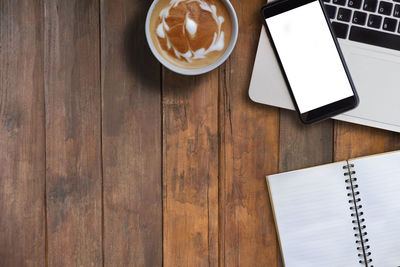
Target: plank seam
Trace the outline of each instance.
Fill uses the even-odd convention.
[[[221,162],[220,158],[221,144],[221,139],[220,134],[221,136],[220,125],[220,87],[221,89],[220,83],[220,79],[221,75],[220,75],[222,67],[221,66],[218,70],[218,85],[217,106],[217,139],[217,146],[218,144],[217,153],[217,169],[218,188],[217,197],[217,209],[218,215],[217,213],[218,226],[217,233],[218,233],[217,237],[218,239],[217,254],[218,258],[217,261],[217,265],[220,266],[220,240],[221,242],[220,233],[220,170]]]
[[[161,152],[160,165],[161,167],[160,172],[160,176],[161,182],[160,180],[161,207],[161,266],[164,266],[164,190],[164,151],[165,153],[164,146],[164,120],[163,99],[164,99],[163,92],[163,67],[159,62],[160,70],[160,125],[160,146]]]
[[[101,233],[102,255],[102,266],[104,267],[105,263],[105,250],[104,245],[105,247],[104,237],[105,233],[104,228],[105,228],[104,211],[105,211],[104,206],[104,181],[103,148],[103,110],[102,106],[103,96],[103,91],[102,68],[102,47],[103,43],[102,40],[102,6],[103,0],[98,0],[99,8],[99,71],[100,99],[99,103],[100,113],[100,158],[101,158],[100,162],[101,184]]]
[[[48,267],[48,225],[47,202],[47,138],[46,129],[47,117],[46,94],[46,71],[45,67],[46,59],[46,46],[47,42],[45,40],[46,28],[45,24],[46,20],[45,11],[45,0],[43,0],[41,5],[42,19],[41,25],[42,29],[43,51],[42,57],[43,71],[43,114],[44,118],[43,119],[44,147],[44,205],[44,222],[45,234],[44,232],[45,240],[45,267]]]

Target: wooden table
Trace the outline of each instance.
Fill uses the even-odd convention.
[[[265,0],[231,0],[239,16],[240,32],[236,50],[224,65],[211,73],[197,77],[183,77],[162,68],[151,55],[144,36],[144,19],[151,0],[0,0],[0,266],[134,266],[280,266],[280,257],[270,204],[266,191],[265,175],[400,148],[400,134],[330,120],[310,127],[301,126],[295,113],[252,103],[247,95],[261,24],[259,10]]]

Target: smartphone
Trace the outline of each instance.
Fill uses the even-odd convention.
[[[322,3],[316,0],[278,0],[263,7],[261,13],[266,26],[266,30],[296,109],[303,123],[309,124],[326,119],[352,109],[358,105],[359,99],[343,56]]]

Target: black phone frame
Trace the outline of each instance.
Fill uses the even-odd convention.
[[[359,98],[343,55],[338,42],[336,38],[328,16],[322,2],[324,0],[278,0],[262,7],[261,13],[267,34],[275,54],[286,84],[295,107],[301,121],[305,124],[310,124],[327,119],[353,109],[359,105]],[[266,19],[312,2],[318,1],[324,14],[327,23],[344,68],[354,95],[304,113],[301,113],[299,109],[281,61],[277,50],[267,24]]]

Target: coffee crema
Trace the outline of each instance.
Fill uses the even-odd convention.
[[[231,39],[232,29],[231,19],[227,9],[221,0],[160,0],[156,5],[151,16],[150,25],[150,31],[152,40],[159,53],[167,60],[175,66],[187,69],[193,69],[205,67],[211,64],[223,55],[229,44]]]

